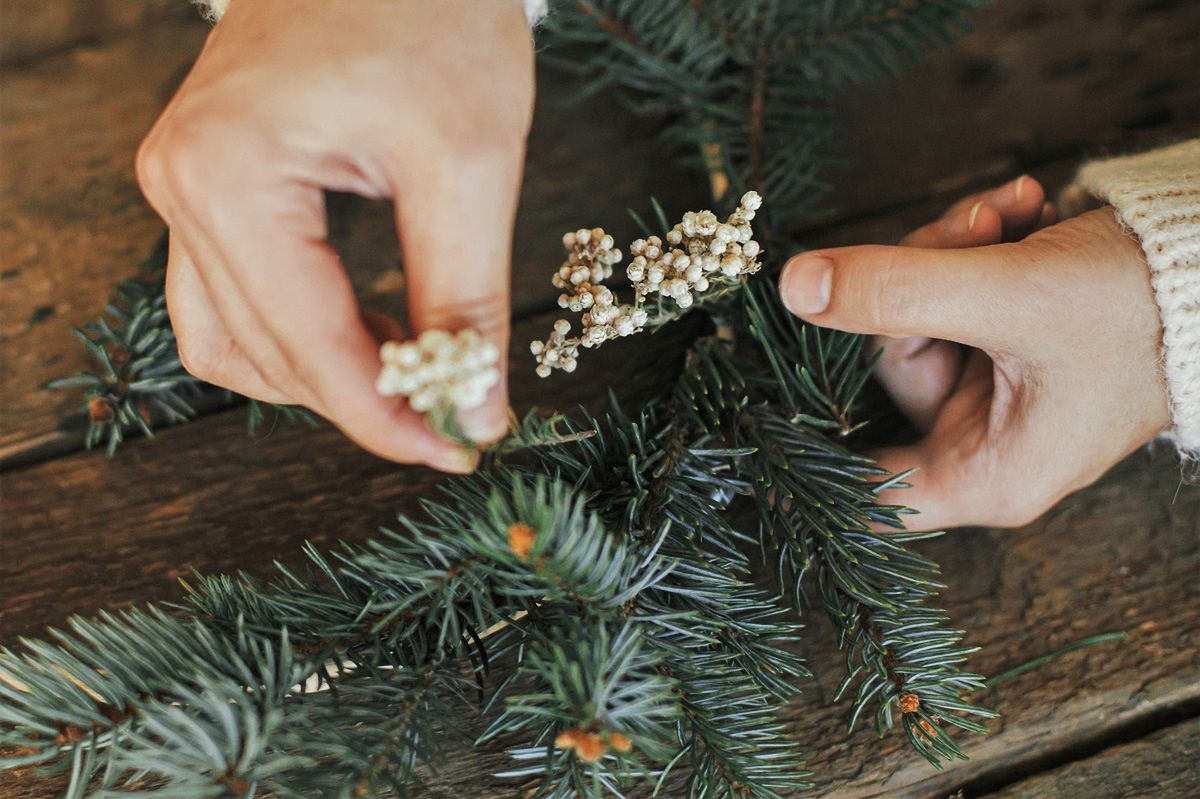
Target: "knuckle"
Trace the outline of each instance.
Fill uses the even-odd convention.
[[[317,400],[315,396],[300,379],[301,375],[294,371],[290,371],[283,365],[275,361],[268,362],[256,362],[254,366],[262,381],[269,387],[309,406],[315,405]]]
[[[136,157],[135,166],[138,183],[151,202],[160,203],[170,200],[186,201],[193,205],[207,194],[211,182],[213,158],[208,157],[215,143],[231,135],[227,128],[224,132],[210,114],[179,109],[173,112],[169,120],[164,120],[140,146]]]
[[[453,113],[439,114],[432,122],[434,139],[460,159],[487,163],[510,158],[522,151],[531,126],[532,116],[523,106],[532,107],[532,103],[498,103],[483,99],[479,102],[456,106]]]
[[[215,383],[220,380],[220,357],[202,338],[179,331],[177,335],[177,348],[180,361],[186,371],[195,377],[206,382]]]
[[[442,302],[415,314],[419,318],[418,325],[421,329],[446,329],[457,330],[467,328],[474,329],[486,338],[495,339],[507,335],[510,323],[508,298],[501,293],[494,293]]]
[[[138,184],[145,195],[153,202],[161,195],[166,186],[165,173],[165,166],[162,156],[161,150],[157,145],[157,140],[152,134],[142,142],[137,151],[135,158],[135,174]]]

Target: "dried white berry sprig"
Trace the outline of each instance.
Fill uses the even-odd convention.
[[[582,314],[580,337],[568,337],[571,326],[565,319],[557,320],[547,341],[531,342],[539,376],[547,377],[556,369],[574,372],[580,348],[596,347],[607,341],[641,332],[652,319],[646,305],[648,298],[656,294],[658,315],[670,318],[677,314],[663,313],[663,300],[672,303],[679,312],[692,306],[698,297],[719,286],[732,286],[760,269],[761,246],[753,238],[752,222],[763,200],[756,192],[751,191],[742,196],[738,208],[723,222],[711,211],[688,212],[666,236],[666,244],[658,235],[636,240],[629,247],[633,257],[625,272],[636,293],[633,305],[620,303],[612,290],[603,284],[623,256],[602,228],[583,229],[565,234],[563,242],[569,256],[551,279],[554,286],[564,290],[557,300],[560,307]]]
[[[380,349],[382,368],[377,380],[377,391],[384,396],[404,396],[414,410],[428,415],[435,429],[453,438],[462,438],[457,428],[456,413],[482,405],[490,389],[500,381],[498,365],[500,350],[493,344],[484,340],[475,330],[465,329],[455,333],[439,330],[427,330],[414,341],[388,341]]]

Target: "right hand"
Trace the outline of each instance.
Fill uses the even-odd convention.
[[[857,246],[814,251],[792,258],[781,276],[782,297],[791,310],[815,325],[876,336],[885,347],[878,374],[900,407],[926,433],[918,443],[873,453],[880,467],[896,474],[918,468],[907,480],[911,488],[881,492],[881,502],[908,505],[919,512],[905,526],[925,530],[967,525],[1018,526],[1030,522],[1066,495],[1093,482],[1112,465],[1162,431],[1170,421],[1167,392],[1159,366],[1162,327],[1140,243],[1122,228],[1111,208],[1099,209],[1057,224],[1037,183],[1026,177],[953,208],[943,219],[911,233],[899,247]]]
[[[407,338],[395,321],[361,312],[343,267],[326,239],[325,189],[395,200],[413,330],[473,328],[508,353],[511,238],[534,95],[533,44],[518,0],[233,0],[186,80],[141,146],[137,167],[144,193],[172,230],[166,295],[184,366],[199,378],[263,401],[305,405],[331,420],[358,444],[382,457],[460,472],[471,471],[478,456],[435,435],[408,405],[375,392],[381,340]],[[463,429],[478,442],[503,436],[507,423],[507,388],[502,380],[483,406],[462,416]]]

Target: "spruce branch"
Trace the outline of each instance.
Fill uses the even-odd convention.
[[[207,384],[187,372],[179,356],[175,335],[168,315],[165,292],[166,238],[139,267],[145,275],[121,281],[100,318],[73,331],[98,368],[46,382],[47,389],[84,389],[83,412],[87,420],[85,446],[89,449],[102,443],[111,458],[130,431],[137,431],[152,439],[156,426],[180,424],[196,417],[204,406],[231,403],[232,393]],[[271,404],[276,419],[316,426],[316,417],[302,407]],[[255,435],[267,419],[262,403],[249,398],[247,424],[249,435]]]
[[[99,367],[99,371],[84,371],[72,377],[53,380],[46,384],[51,389],[84,388],[84,408],[88,421],[85,443],[88,449],[104,441],[109,456],[113,455],[129,429],[135,429],[152,438],[154,423],[175,424],[197,416],[195,404],[203,394],[200,381],[187,373],[181,364],[167,315],[165,297],[160,282],[131,279],[120,283],[106,309],[106,316],[73,331]]]
[[[848,83],[863,83],[894,72],[929,47],[949,43],[968,27],[966,14],[987,4],[982,0],[827,0],[799,3],[788,0],[560,0],[543,24],[550,45],[544,56],[548,62],[587,79],[580,100],[615,86],[632,111],[665,120],[664,138],[676,146],[682,163],[708,175],[715,203],[722,206],[754,187],[775,204],[774,225],[782,229],[814,215],[828,189],[820,173],[836,156],[830,101]]]

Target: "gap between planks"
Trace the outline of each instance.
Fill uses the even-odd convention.
[[[952,799],[1042,799],[1127,799],[1152,796],[1156,799],[1194,799],[1200,795],[1200,716],[1190,716],[1166,725],[1135,738],[1114,739],[1104,748],[1034,773],[1021,774],[1017,780],[982,795],[974,792],[968,787]]]

